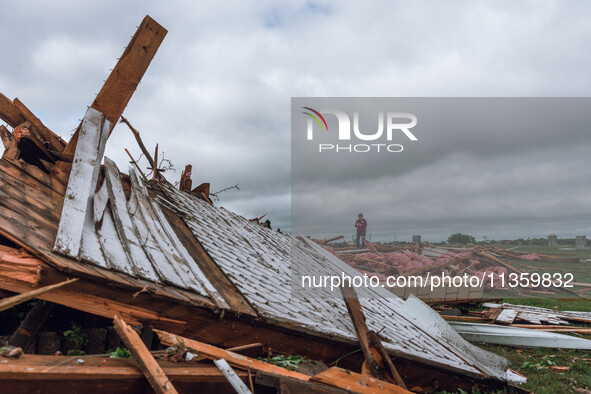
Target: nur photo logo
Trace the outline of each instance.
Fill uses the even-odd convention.
[[[377,112],[377,130],[369,132],[360,128],[360,117],[359,112],[353,112],[353,123],[347,112],[336,109],[323,109],[317,110],[310,107],[302,107],[305,111],[301,112],[308,117],[306,132],[308,142],[314,140],[314,129],[329,133],[329,127],[324,115],[334,115],[337,121],[338,129],[334,136],[336,143],[318,143],[318,152],[352,152],[364,153],[372,151],[379,152],[402,152],[404,148],[402,144],[392,142],[395,135],[403,135],[411,141],[418,141],[418,138],[410,130],[417,125],[417,118],[414,114],[403,112]],[[342,141],[359,141],[364,143],[355,143],[343,144]]]

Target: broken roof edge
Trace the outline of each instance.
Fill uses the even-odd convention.
[[[509,361],[505,358],[484,350],[470,343],[461,337],[439,314],[418,298],[412,294],[396,311],[399,316],[425,333],[441,336],[450,344],[449,350],[465,360],[469,364],[475,367],[487,376],[500,380],[506,381]],[[363,298],[396,299],[400,298],[380,287],[368,289],[362,287],[359,292],[359,298],[363,305]],[[336,256],[299,233],[299,238],[329,261],[336,263],[335,259],[340,260]],[[342,268],[351,275],[360,275],[357,271],[343,263]],[[395,355],[402,356],[397,349],[392,349],[388,342],[384,342],[384,346]],[[440,364],[420,357],[421,362],[436,366]],[[445,370],[450,370],[450,365],[445,365]],[[413,355],[404,354],[405,358]],[[423,319],[418,319],[417,314]],[[457,350],[462,349],[462,354]],[[462,374],[468,371],[462,370]],[[430,326],[426,321],[431,322]],[[486,360],[481,363],[481,359]]]

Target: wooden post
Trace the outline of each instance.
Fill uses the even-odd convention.
[[[387,378],[406,390],[406,386],[391,360],[381,341],[376,333],[368,330],[364,314],[354,289],[350,287],[341,287],[341,291],[363,352],[366,359],[366,366],[370,375],[380,379]],[[387,373],[385,376],[382,371]]]
[[[92,104],[91,107],[104,114],[111,123],[111,131],[120,117],[163,40],[168,31],[147,15],[140,25]],[[78,140],[79,130],[77,130],[62,153],[62,160],[72,161]]]
[[[8,341],[9,346],[20,347],[23,349],[27,349],[35,338],[41,327],[45,322],[56,304],[46,301],[38,300],[14,333]]]
[[[380,378],[379,370],[379,366],[370,348],[368,338],[368,329],[365,322],[365,318],[355,291],[350,287],[341,287],[341,292],[355,329],[355,331],[366,360],[366,365],[370,375],[377,378]]]
[[[178,393],[168,378],[144,344],[138,334],[118,316],[114,316],[114,326],[116,330],[125,344],[134,356],[145,376],[156,393]]]
[[[191,178],[192,174],[192,165],[188,164],[185,168],[182,173],[181,177],[180,186],[180,190],[183,191],[190,191],[192,186],[192,182]]]

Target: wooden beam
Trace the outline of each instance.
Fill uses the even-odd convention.
[[[78,280],[77,278],[73,278],[57,284],[47,286],[24,293],[0,300],[0,312],[11,308],[22,303],[30,300],[36,298],[41,295],[69,284],[74,282]]]
[[[3,392],[12,393],[28,393],[61,394],[71,392],[81,392],[88,394],[119,393],[123,394],[136,393],[148,393],[152,391],[136,360],[132,358],[113,358],[97,356],[56,356],[23,354],[19,359],[4,359],[8,362],[0,362],[0,386]],[[180,392],[189,393],[222,393],[231,392],[232,388],[218,368],[209,362],[205,363],[183,362],[175,363],[163,360],[156,360],[158,364]],[[246,372],[236,371],[240,378],[246,381],[248,377]],[[83,363],[77,361],[82,359]]]
[[[169,393],[173,394],[177,392],[167,376],[162,370],[152,355],[146,347],[137,333],[118,316],[114,316],[114,327],[127,347],[131,352],[139,364],[140,368],[156,393],[162,394]]]
[[[140,25],[92,104],[91,107],[104,114],[111,123],[111,132],[137,87],[165,36],[168,32],[149,16],[146,16]],[[79,128],[72,137],[61,156],[63,160],[72,161],[75,152],[79,133]]]
[[[266,372],[307,381],[310,377],[304,374],[292,371],[261,361],[226,350],[201,342],[182,337],[160,330],[154,330],[162,343],[168,346],[172,346],[183,343],[186,348],[195,352],[201,356],[214,360],[223,358],[230,364],[240,368]]]
[[[366,323],[364,314],[356,294],[352,287],[341,287],[342,294],[357,335],[366,359],[367,366],[371,375],[380,379],[385,378],[390,380],[406,390],[406,385],[392,362],[378,335],[374,332],[368,330]]]
[[[351,371],[336,367],[332,367],[314,376],[310,379],[311,381],[318,382],[346,389],[356,393],[366,393],[371,394],[380,393],[403,394],[401,393],[409,394],[411,392],[396,385],[367,376],[362,375]]]
[[[114,127],[134,92],[167,33],[165,29],[149,16],[146,16],[140,25],[108,78],[92,104],[92,108],[104,113]]]
[[[26,119],[13,102],[1,93],[0,94],[0,118],[13,128],[26,121]]]
[[[341,292],[351,319],[366,361],[369,372],[374,377],[379,378],[380,374],[379,370],[379,366],[370,348],[368,337],[368,333],[369,331],[366,325],[365,318],[355,291],[350,287],[341,287]]]
[[[0,125],[0,137],[5,148],[6,148],[13,139],[14,138],[12,134],[4,125]]]
[[[9,346],[20,347],[26,350],[34,340],[41,327],[45,322],[54,308],[55,304],[40,299],[32,308],[8,341]]]
[[[18,108],[23,115],[35,128],[37,132],[43,139],[49,143],[50,147],[55,153],[59,155],[63,150],[66,144],[60,137],[48,128],[16,97],[13,101],[14,105]]]

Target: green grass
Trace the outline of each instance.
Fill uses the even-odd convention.
[[[574,388],[591,389],[591,351],[587,351],[563,349],[529,348],[518,348],[495,345],[478,345],[482,348],[507,358],[512,364],[511,368],[527,377],[529,381],[521,387],[539,394],[575,393]],[[571,368],[567,371],[563,372],[551,370],[552,366],[565,366]]]

